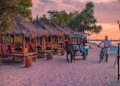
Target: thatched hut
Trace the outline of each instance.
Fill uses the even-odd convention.
[[[53,45],[56,40],[55,40],[58,36],[62,36],[63,34],[61,31],[50,25],[48,25],[40,21],[33,21],[33,24],[36,25],[36,26],[41,28],[49,32],[51,34],[47,37],[44,37],[44,40],[47,40],[44,42],[48,42],[46,44],[46,47],[53,49]]]
[[[75,32],[73,31],[69,28],[64,26],[59,26],[62,28],[60,29],[64,31],[63,42],[68,40],[70,34]]]
[[[13,28],[9,31],[8,31],[3,35],[1,36],[3,41],[5,40],[3,39],[7,36],[13,37],[12,38],[13,42],[11,46],[11,44],[6,44],[5,42],[1,42],[1,49],[0,53],[1,51],[0,55],[3,57],[13,57],[13,59],[14,61],[16,57],[21,57],[23,59],[23,63],[25,63],[25,58],[28,57],[34,57],[36,61],[37,57],[37,42],[36,35],[38,34],[38,30],[34,29],[34,28],[31,23],[24,19],[25,18],[19,17],[14,17],[13,20],[14,24]],[[29,45],[28,47],[25,40],[27,36],[28,37],[30,37],[28,38],[33,40],[31,41],[30,39],[29,43],[32,43],[31,46],[33,49],[32,51],[28,53],[28,49]],[[21,48],[22,46],[21,51],[17,52],[19,51],[17,51],[18,49],[16,45],[16,38],[19,37],[19,40],[22,40],[21,46]],[[41,34],[40,32],[39,34]]]

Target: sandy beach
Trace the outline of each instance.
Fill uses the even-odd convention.
[[[93,48],[89,50],[89,54],[87,58],[88,59],[84,61],[81,56],[77,56],[76,58],[77,60],[72,63],[68,63],[65,56],[55,55],[52,60],[46,60],[45,58],[41,59],[39,59],[35,62],[33,62],[33,66],[30,68],[24,68],[22,63],[12,64],[0,64],[0,86],[120,86],[120,81],[117,80],[117,66],[115,67],[113,67],[114,61],[115,63],[115,57],[110,55],[108,63],[103,61],[102,63],[97,62],[99,61],[99,54],[100,48],[96,47],[95,45],[91,45],[92,47]]]

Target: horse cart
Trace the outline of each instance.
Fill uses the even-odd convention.
[[[70,45],[66,46],[66,48],[70,46],[70,48],[68,48],[68,52],[70,49],[70,55],[67,54],[67,59],[68,61],[71,60],[71,63],[74,58],[75,60],[75,56],[82,56],[84,61],[85,59],[86,61],[86,58],[88,54],[88,49],[89,47],[85,45],[82,44],[83,39],[84,41],[85,35],[81,34],[70,34],[68,42],[68,44]],[[65,45],[66,45],[66,44],[65,43]],[[70,57],[72,58],[69,58]]]

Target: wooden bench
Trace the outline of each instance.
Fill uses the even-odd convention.
[[[31,52],[29,52],[24,54],[20,53],[14,53],[4,54],[0,54],[1,57],[7,57],[5,58],[10,57],[16,57],[14,58],[18,57],[21,57],[23,60],[24,65],[25,63],[25,67],[30,67],[32,63],[32,59],[35,58],[36,61],[37,57],[37,53]]]
[[[60,53],[62,57],[65,53],[64,49],[60,48],[57,49],[57,54],[59,54]]]

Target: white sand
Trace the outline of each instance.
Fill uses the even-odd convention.
[[[22,68],[23,64],[8,64],[10,65],[5,64],[1,64],[0,67],[0,86],[120,86],[120,80],[118,83],[117,78],[117,67],[113,68],[113,65],[115,60],[116,59],[111,56],[110,55],[109,61],[108,63],[104,62],[100,63],[98,62],[99,58],[99,53],[100,49],[92,45],[93,49],[90,49],[89,51],[89,55],[87,59],[88,60],[79,60],[82,58],[81,56],[77,57],[76,56],[77,60],[72,63],[68,63],[65,56],[54,56],[53,60],[50,60],[40,59],[35,62],[33,62],[33,66],[30,68]]]

